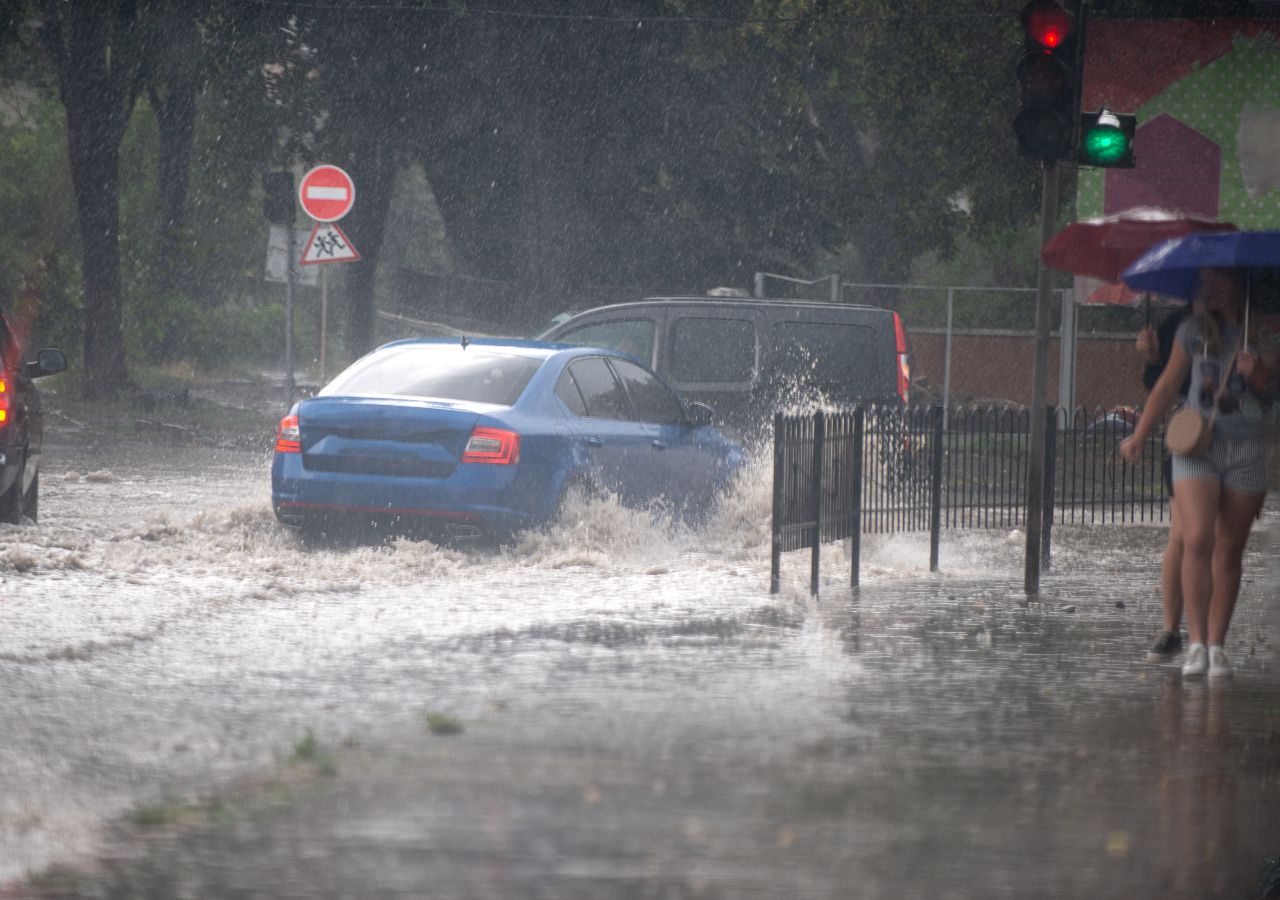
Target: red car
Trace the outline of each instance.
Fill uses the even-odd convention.
[[[40,350],[34,361],[24,362],[22,347],[8,322],[0,314],[0,522],[18,524],[25,518],[35,521],[38,517],[39,466],[43,429],[43,407],[33,379],[64,371],[67,367],[67,359],[61,350],[50,348]]]

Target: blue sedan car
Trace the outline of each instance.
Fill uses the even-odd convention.
[[[638,360],[616,351],[516,340],[425,339],[391,342],[357,361],[311,398],[298,403],[279,424],[272,472],[274,514],[286,525],[325,532],[341,521],[362,526],[416,527],[439,538],[500,538],[553,521],[567,495],[576,488],[613,493],[624,504],[639,506],[663,497],[678,509],[703,510],[745,460],[741,448],[711,427],[711,408],[686,402]]]

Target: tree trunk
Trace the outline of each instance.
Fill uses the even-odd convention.
[[[82,266],[84,289],[84,374],[82,388],[86,400],[113,395],[128,382],[121,313],[121,286],[119,248],[119,138],[111,124],[111,113],[97,110],[92,103],[70,99],[66,102],[69,161],[77,206],[82,246]]]
[[[122,319],[122,295],[119,252],[119,146],[133,107],[139,67],[135,4],[122,2],[73,4],[42,0],[40,37],[57,70],[60,96],[67,116],[68,155],[82,241],[84,347],[82,391],[87,400],[114,395],[128,382]]]
[[[182,285],[181,270],[185,261],[186,217],[190,164],[197,108],[196,96],[199,85],[195,79],[172,82],[166,95],[162,99],[153,91],[152,102],[157,117],[160,145],[158,184],[161,214],[159,247],[160,289],[169,294],[179,291]]]
[[[376,341],[376,305],[374,291],[376,273],[396,171],[394,152],[386,142],[374,139],[352,153],[345,166],[355,184],[357,201],[342,227],[362,257],[359,261],[347,264],[344,348],[349,359],[355,359],[374,348]]]

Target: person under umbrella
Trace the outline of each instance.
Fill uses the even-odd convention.
[[[1151,291],[1135,291],[1120,281],[1125,270],[1161,241],[1193,234],[1238,231],[1235,225],[1182,212],[1151,207],[1137,207],[1106,216],[1070,223],[1042,247],[1041,257],[1046,266],[1101,280],[1108,283],[1091,293],[1086,303],[1133,304],[1142,301],[1146,322],[1136,343],[1145,363],[1143,383],[1150,392],[1169,359],[1176,331],[1187,307],[1164,319],[1158,332],[1151,328]],[[1162,662],[1172,658],[1183,649],[1180,628],[1183,609],[1180,574],[1182,555],[1182,538],[1176,509],[1171,503],[1170,528],[1162,560],[1162,627],[1146,655],[1149,662]],[[1173,497],[1171,462],[1166,452],[1162,468],[1166,490]]]
[[[1182,668],[1183,676],[1229,676],[1232,669],[1223,648],[1239,591],[1243,553],[1252,525],[1262,508],[1267,489],[1262,415],[1275,397],[1275,360],[1263,361],[1250,347],[1246,297],[1247,269],[1215,266],[1198,269],[1198,306],[1178,329],[1170,360],[1151,393],[1133,433],[1120,444],[1120,452],[1130,463],[1137,460],[1150,433],[1163,420],[1183,380],[1190,376],[1188,403],[1206,418],[1212,417],[1212,438],[1202,456],[1173,455],[1174,508],[1182,533],[1181,587],[1186,609],[1190,645]],[[1131,287],[1141,286],[1126,278]]]
[[[1183,643],[1180,629],[1184,607],[1181,588],[1182,534],[1175,506],[1171,456],[1166,448],[1162,457],[1162,475],[1165,488],[1170,498],[1170,529],[1161,565],[1162,626],[1147,654],[1148,662],[1165,662],[1181,652]],[[1142,328],[1135,344],[1145,363],[1141,379],[1148,393],[1152,391],[1170,360],[1179,327],[1190,314],[1191,306],[1188,302],[1162,320],[1158,329],[1153,329],[1149,323]],[[1189,384],[1189,377],[1180,382],[1176,399],[1180,402],[1185,402]]]

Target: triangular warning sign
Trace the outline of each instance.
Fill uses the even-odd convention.
[[[335,223],[317,223],[310,236],[303,251],[300,261],[302,265],[312,264],[357,261],[361,256],[347,237]]]

